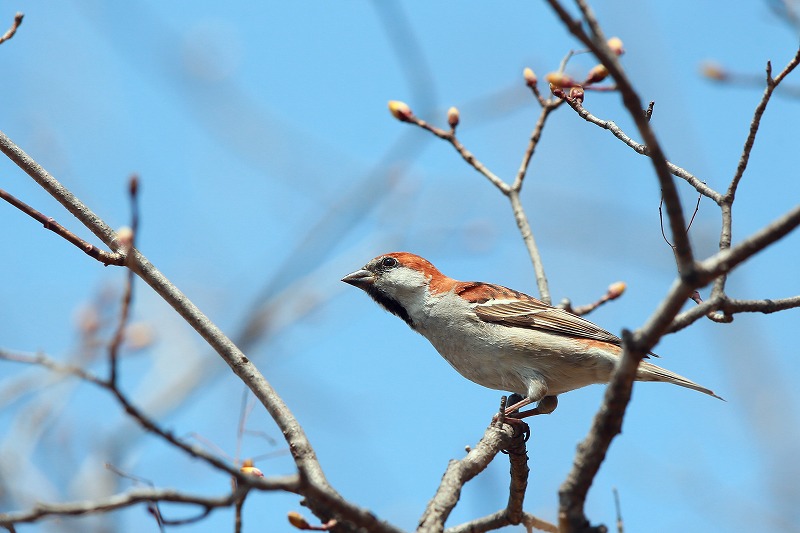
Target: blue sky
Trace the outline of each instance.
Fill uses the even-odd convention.
[[[4,3],[3,28],[18,8],[27,15],[16,37],[1,46],[0,128],[115,228],[129,223],[125,183],[131,172],[141,175],[141,251],[228,333],[235,337],[256,306],[266,303],[271,333],[246,350],[303,423],[331,481],[344,496],[405,528],[413,528],[449,461],[480,438],[500,397],[459,377],[426,341],[339,279],[381,252],[402,249],[422,254],[454,278],[494,281],[535,295],[534,276],[505,199],[441,141],[390,118],[385,102],[403,99],[424,119],[443,125],[449,105],[461,108],[461,141],[499,175],[513,177],[538,111],[520,76],[526,65],[544,77],[576,43],[541,2],[431,3],[306,2],[111,2],[79,1]],[[661,364],[717,391],[728,403],[662,384],[637,385],[625,425],[590,492],[587,511],[592,521],[614,523],[613,486],[620,492],[626,528],[632,531],[796,531],[800,496],[796,489],[799,430],[795,332],[800,314],[795,310],[769,316],[739,315],[730,326],[701,322],[660,342]],[[594,301],[617,279],[629,284],[625,296],[589,317],[611,331],[641,326],[674,278],[674,262],[658,228],[658,189],[648,161],[565,107],[550,118],[522,193],[556,300]],[[796,51],[797,33],[760,1],[719,8],[715,2],[668,2],[602,2],[594,5],[607,34],[621,36],[628,51],[622,60],[643,99],[656,101],[653,123],[669,158],[720,191],[732,177],[761,88],[722,87],[699,76],[699,64],[712,59],[738,72],[761,74],[768,59],[778,71]],[[9,385],[41,374],[4,362],[0,367],[0,449],[21,468],[0,475],[43,500],[82,498],[128,486],[101,469],[106,461],[156,484],[218,495],[227,489],[227,479],[137,432],[105,395],[85,385],[53,383],[9,402]],[[0,347],[69,358],[78,353],[77,321],[105,290],[120,290],[124,272],[101,266],[8,205],[1,207]],[[174,312],[139,282],[133,318],[153,328],[157,341],[147,350],[130,355],[122,366],[125,390],[180,435],[194,432],[234,455],[242,385]],[[800,190],[795,161],[798,100],[777,96],[770,104],[734,208],[734,242],[798,204]],[[601,386],[565,394],[554,415],[533,420],[527,511],[554,521],[558,489],[603,395]],[[793,234],[730,277],[729,293],[736,298],[776,298],[800,294],[800,236]],[[449,525],[489,513],[506,505],[508,464],[501,457],[466,489]],[[8,160],[0,160],[0,186],[85,237],[89,234]],[[293,496],[253,495],[246,505],[245,530],[291,531],[284,514],[301,508]],[[704,199],[690,236],[701,258],[713,253],[719,239],[719,211]],[[585,107],[637,137],[616,94],[589,94]],[[155,531],[153,519],[138,507],[108,518],[116,531]],[[244,457],[282,450],[281,445],[248,435],[241,446]],[[279,455],[256,463],[267,475],[291,472],[289,457]],[[226,510],[185,531],[220,530],[233,522]],[[279,440],[275,427],[256,407],[247,426]],[[578,76],[595,64],[587,54],[575,57],[566,70]],[[39,429],[19,424],[36,412],[46,418]],[[688,210],[697,197],[684,182],[678,183]],[[87,364],[103,373],[102,360]]]

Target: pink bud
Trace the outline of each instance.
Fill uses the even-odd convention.
[[[613,299],[617,298],[623,294],[626,289],[626,282],[619,281],[612,284],[608,287],[608,293],[609,299]]]
[[[557,88],[567,88],[572,87],[576,85],[575,81],[569,76],[561,72],[549,72],[545,77],[546,81],[547,81],[553,86]]]
[[[523,71],[523,76],[528,87],[532,88],[536,85],[538,80],[536,75],[532,69],[526,67]]]
[[[405,122],[411,122],[414,116],[412,111],[409,106],[405,103],[401,101],[395,101],[393,100],[388,102],[388,106],[391,113],[395,118],[399,120]]]
[[[610,48],[612,52],[619,56],[623,55],[625,51],[623,47],[623,43],[620,38],[616,37],[611,37],[607,42],[608,47]]]
[[[456,128],[460,121],[460,115],[459,110],[455,107],[450,107],[447,113],[447,119],[448,123],[452,129]]]
[[[587,76],[586,84],[596,83],[601,81],[605,79],[609,74],[607,69],[603,64],[598,64],[590,70]]]

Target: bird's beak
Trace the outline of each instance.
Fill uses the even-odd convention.
[[[375,274],[365,269],[360,269],[344,277],[341,281],[352,285],[359,288],[365,289],[375,282]]]

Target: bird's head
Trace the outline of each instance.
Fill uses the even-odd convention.
[[[420,310],[430,295],[451,280],[445,276],[428,261],[414,254],[403,252],[395,252],[378,256],[370,261],[362,268],[346,276],[341,280],[365,291],[379,304],[387,310],[401,318],[413,328],[415,328],[414,319],[415,311]]]

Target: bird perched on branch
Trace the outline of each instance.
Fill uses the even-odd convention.
[[[592,384],[608,382],[622,354],[621,339],[587,320],[565,310],[548,305],[535,298],[502,286],[483,282],[461,282],[446,276],[424,258],[404,251],[377,256],[360,269],[344,277],[342,281],[362,289],[385,309],[401,318],[414,330],[426,337],[440,354],[464,377],[487,388],[517,393],[524,399],[506,409],[507,416],[529,404],[539,402],[536,408],[517,414],[516,418],[553,412],[557,405],[557,395]],[[722,399],[710,390],[680,375],[644,361],[638,367],[636,380],[666,382],[701,392]]]

